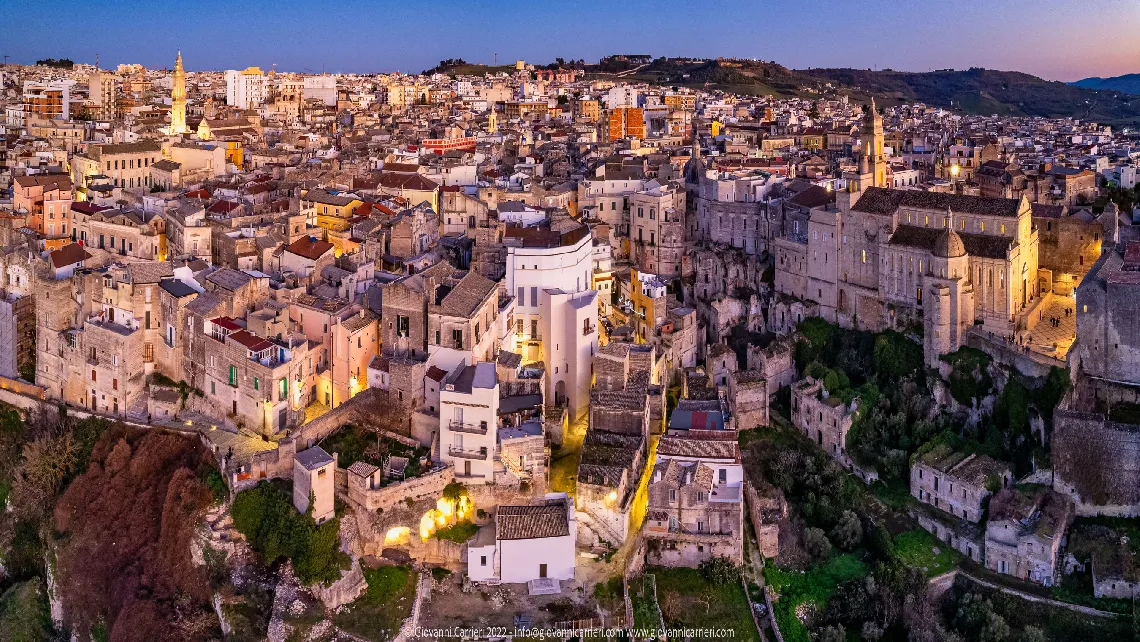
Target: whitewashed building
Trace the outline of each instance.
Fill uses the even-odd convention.
[[[573,580],[575,575],[575,548],[576,526],[574,504],[566,493],[549,493],[533,505],[499,505],[493,521],[481,528],[475,539],[468,546],[468,575],[473,582],[525,583],[540,579]]]

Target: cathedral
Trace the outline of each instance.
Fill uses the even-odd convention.
[[[883,123],[873,103],[861,135],[857,174],[847,176],[847,190],[838,194],[835,203],[811,208],[806,233],[788,234],[773,240],[776,291],[797,300],[811,302],[821,317],[845,327],[879,331],[886,328],[915,329],[921,324],[927,364],[937,366],[939,356],[956,350],[964,344],[966,332],[976,328],[1003,339],[1021,330],[1041,299],[1043,282],[1048,289],[1051,277],[1038,274],[1038,233],[1032,224],[1029,201],[888,188]]]

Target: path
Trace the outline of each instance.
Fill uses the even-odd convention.
[[[557,451],[557,455],[552,457],[550,472],[550,491],[555,492],[566,492],[573,496],[575,492],[578,466],[589,417],[589,413],[584,413],[581,418],[569,424],[561,446]]]
[[[1093,616],[1115,618],[1122,615],[1114,613],[1034,595],[1002,585],[983,580],[961,569],[955,569],[929,580],[930,585],[952,584],[955,577],[959,574],[963,575],[979,585],[1030,601],[1060,607]]]

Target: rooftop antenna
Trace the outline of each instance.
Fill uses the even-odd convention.
[[[96,70],[99,70],[99,55],[100,54],[96,53],[96,57],[95,66]],[[6,55],[5,58],[7,57]]]
[[[494,55],[494,61],[493,66],[497,66],[497,52],[494,52],[493,57]],[[7,57],[6,55],[5,58]]]

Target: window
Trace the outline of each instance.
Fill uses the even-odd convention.
[[[410,319],[406,316],[398,315],[396,318],[396,333],[398,337],[408,337],[410,332]]]
[[[255,391],[259,390],[259,378],[254,376],[253,381],[253,387]]]
[[[439,345],[441,340],[440,334],[441,335],[440,329],[439,331],[438,328],[435,332],[434,341],[435,345]]]
[[[518,287],[518,296],[517,294],[518,301],[518,305],[521,306],[525,305],[525,287]],[[526,266],[521,266],[524,267]]]
[[[114,378],[113,381],[113,390],[118,390],[118,382],[117,378]]]
[[[237,382],[238,381],[237,376],[238,371],[236,366],[231,365],[229,368],[229,385],[236,387],[238,385]]]
[[[153,362],[153,343],[144,343],[144,362]]]
[[[676,502],[677,498],[677,491],[674,489],[670,489],[669,492],[669,501],[672,502]]]
[[[538,307],[539,304],[538,300],[537,287],[530,287],[531,307]]]
[[[867,260],[867,253],[865,249],[861,251],[861,257],[862,263],[866,264]]]
[[[461,350],[463,349],[463,331],[460,329],[453,329],[452,331],[454,348]]]
[[[146,310],[145,315],[145,329],[150,329],[151,327],[151,312]]]
[[[516,334],[520,336],[523,334],[523,323],[524,323],[522,319],[517,319],[516,322]],[[438,338],[437,341],[438,344]]]

